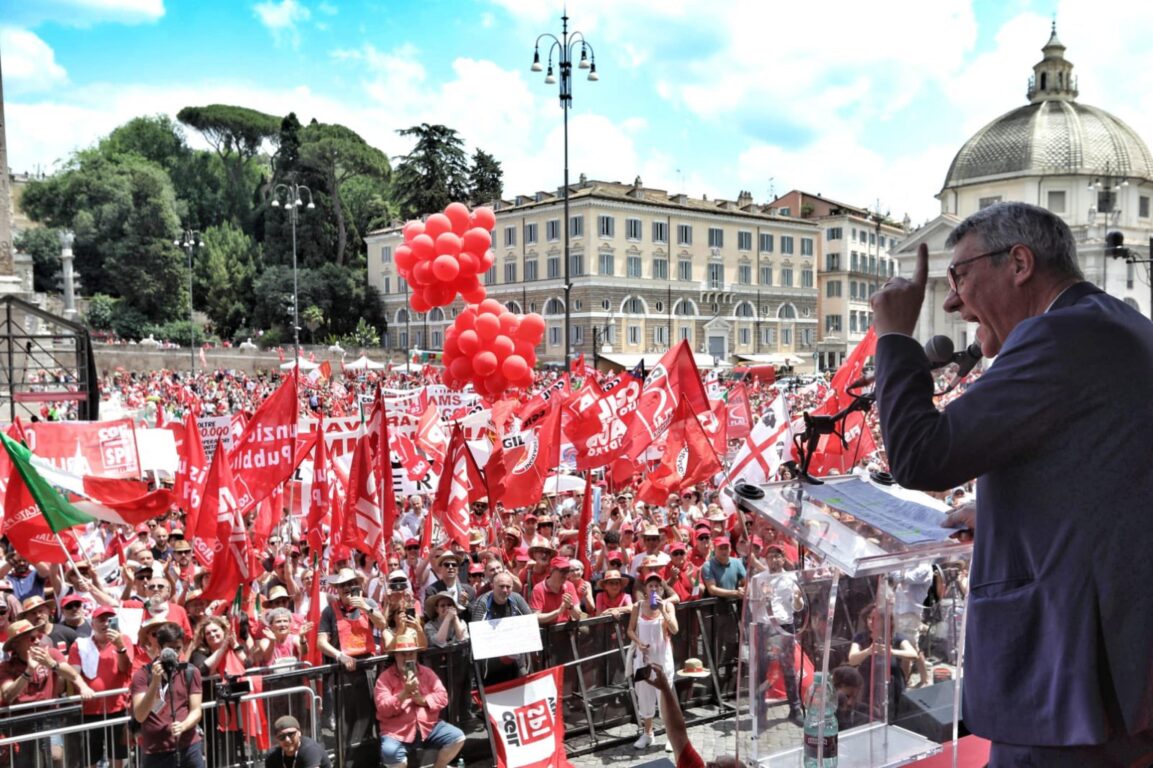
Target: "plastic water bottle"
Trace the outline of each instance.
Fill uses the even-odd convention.
[[[821,672],[815,672],[806,697],[806,711],[803,730],[803,768],[836,768],[838,764],[838,724],[836,716],[837,700],[836,692],[831,683],[826,683]],[[822,691],[824,691],[824,701],[822,706]]]

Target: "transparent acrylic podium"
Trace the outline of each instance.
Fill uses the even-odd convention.
[[[802,570],[749,574],[742,627],[742,689],[739,693],[741,756],[765,768],[804,768],[803,729],[788,719],[796,703],[804,701],[815,670],[838,684],[838,768],[897,766],[938,753],[957,732],[963,622],[963,578],[972,545],[949,539],[938,524],[946,505],[926,495],[856,476],[825,477],[822,485],[789,482],[731,488],[724,491],[741,511],[751,513],[752,533],[777,534],[792,564]],[[906,690],[902,656],[911,654],[922,659],[908,659],[916,687]],[[927,606],[922,601],[932,585],[938,600]]]

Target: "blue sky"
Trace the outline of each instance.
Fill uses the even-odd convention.
[[[639,175],[646,185],[677,192],[733,199],[745,189],[759,202],[795,187],[922,222],[940,210],[935,198],[956,149],[980,126],[1023,103],[1026,84],[1054,15],[1079,81],[1082,102],[1108,109],[1153,142],[1153,14],[1130,0],[899,0],[786,3],[775,0],[572,0],[570,29],[583,32],[595,51],[600,82],[576,78],[569,126],[571,175],[630,182]],[[444,123],[503,162],[507,196],[559,187],[562,177],[562,116],[555,88],[529,69],[536,35],[560,32],[560,0],[0,0],[0,60],[4,76],[9,164],[13,171],[51,171],[57,163],[135,115],[174,112],[187,105],[226,103],[347,125],[393,157],[410,149],[395,130],[423,122]]]

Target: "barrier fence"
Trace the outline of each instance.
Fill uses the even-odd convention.
[[[246,671],[242,679],[205,678],[202,729],[207,766],[262,766],[265,751],[259,731],[275,745],[270,725],[283,714],[296,716],[305,732],[322,743],[334,758],[334,766],[378,767],[379,746],[372,692],[379,673],[392,661],[385,655],[360,660],[352,672],[334,664],[311,667],[303,664]],[[564,665],[563,717],[566,727],[566,752],[571,757],[635,739],[636,731],[619,734],[632,723],[640,728],[629,667],[631,644],[627,636],[629,615],[600,617],[541,627],[543,651],[528,657],[528,672]],[[142,765],[142,754],[128,728],[131,711],[105,716],[83,716],[79,696],[0,708],[0,768],[76,768],[80,766],[115,765],[109,744],[128,743],[126,767]],[[700,658],[711,673],[708,678],[680,678],[675,683],[688,725],[733,715],[738,672],[740,601],[712,598],[685,602],[676,607],[680,631],[672,639],[677,665],[691,657]],[[493,763],[482,710],[474,691],[483,674],[466,641],[423,651],[419,662],[437,672],[450,696],[441,718],[463,730],[468,738],[462,757],[470,762]],[[245,730],[221,730],[223,707],[249,708],[250,702],[261,712],[260,725],[247,722]],[[125,691],[109,691],[100,695],[113,697]]]

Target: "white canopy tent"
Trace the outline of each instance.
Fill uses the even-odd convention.
[[[319,367],[319,364],[308,361],[301,358],[297,361],[292,361],[286,362],[280,365],[280,370],[292,370],[296,365],[299,362],[300,369],[304,371],[310,371]]]
[[[362,355],[353,362],[345,364],[344,367],[347,370],[380,370],[385,368],[385,364],[376,362],[369,359],[366,355]]]

